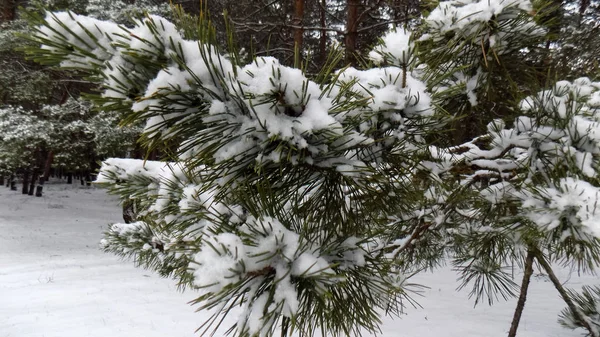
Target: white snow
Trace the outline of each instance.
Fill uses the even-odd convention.
[[[414,44],[411,40],[411,32],[404,29],[396,29],[398,30],[388,32],[381,39],[381,44],[375,47],[369,54],[369,58],[377,65],[382,64],[386,58],[390,59],[391,64],[399,66],[408,64],[413,54]]]
[[[102,232],[107,229],[110,222],[121,222],[121,211],[114,198],[107,196],[102,189],[53,184],[48,184],[44,198],[29,197],[0,186],[0,337],[130,337],[134,336],[155,337],[184,337],[199,336],[194,331],[208,315],[194,312],[194,308],[185,304],[199,294],[190,291],[181,294],[177,291],[173,281],[161,278],[148,271],[137,269],[131,263],[100,251],[98,245]],[[474,308],[466,290],[456,292],[456,274],[447,266],[433,274],[425,273],[407,281],[430,286],[423,292],[424,297],[414,296],[424,309],[408,307],[406,315],[394,320],[385,317],[381,336],[400,337],[420,336],[425,337],[495,337],[506,336],[516,301],[500,302],[491,307],[483,305]],[[571,331],[561,328],[557,322],[557,315],[564,305],[549,281],[535,270],[518,337],[579,337],[583,331]],[[578,277],[576,273],[556,267],[558,276],[569,287],[578,288],[585,284],[597,284],[597,278],[592,276]],[[519,283],[520,273],[515,269],[515,276]],[[289,311],[293,311],[295,303],[290,303]],[[233,317],[227,324],[235,323]]]

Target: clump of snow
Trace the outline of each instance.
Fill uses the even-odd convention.
[[[456,30],[461,30],[473,27],[473,23],[485,23],[500,15],[511,17],[518,15],[518,10],[528,12],[532,10],[532,4],[530,0],[453,0],[441,2],[425,19],[428,24],[437,28],[443,33]]]
[[[600,189],[585,181],[579,180],[571,177],[567,177],[560,180],[556,187],[544,188],[540,191],[537,198],[531,198],[524,201],[523,206],[528,210],[527,215],[531,221],[537,224],[547,230],[552,230],[559,227],[564,224],[566,227],[563,232],[563,238],[575,236],[579,237],[578,230],[594,238],[600,238],[600,212],[597,208],[600,195]]]
[[[375,64],[380,65],[387,61],[389,64],[397,66],[408,65],[413,57],[414,49],[414,43],[412,40],[412,33],[404,29],[396,29],[398,30],[388,32],[381,38],[381,42],[370,52],[368,56]]]

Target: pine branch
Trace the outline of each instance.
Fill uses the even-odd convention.
[[[533,250],[529,249],[525,258],[524,271],[519,298],[515,310],[508,335],[508,337],[516,337],[518,328],[522,314],[524,309],[531,277],[533,273],[533,264],[535,256],[535,252]]]
[[[536,250],[535,253],[536,260],[537,260],[548,275],[551,281],[571,311],[572,314],[577,321],[579,321],[592,337],[599,337],[598,330],[593,328],[587,318],[579,309],[574,303],[566,290],[558,279],[554,273],[552,268],[543,255],[540,250]]]

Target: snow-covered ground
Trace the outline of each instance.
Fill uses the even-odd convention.
[[[161,278],[132,264],[100,251],[97,245],[102,233],[109,223],[121,220],[117,201],[100,189],[56,184],[49,184],[42,198],[29,197],[0,186],[0,337],[165,337],[185,337],[198,335],[193,333],[202,321],[202,313],[195,313],[193,308],[186,303],[194,298],[194,292],[179,293],[171,280]],[[420,275],[412,280],[430,287],[418,299],[423,308],[409,308],[401,319],[384,319],[383,336],[404,337],[485,337],[506,336],[516,301],[500,302],[491,307],[482,304],[473,309],[473,302],[468,299],[468,291],[456,292],[456,275],[447,267],[433,274]],[[546,277],[537,274],[530,287],[530,294],[518,334],[522,337],[580,337],[582,331],[569,331],[560,327],[556,320],[557,315],[564,306],[558,295]],[[570,287],[599,283],[595,276],[578,277],[575,273],[558,269],[558,276]]]

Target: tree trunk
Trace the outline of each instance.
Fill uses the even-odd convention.
[[[16,9],[17,7],[16,0],[0,0],[1,7],[0,10],[0,23],[11,21],[15,20],[16,16]]]
[[[28,194],[29,186],[29,182],[30,172],[26,170],[25,170],[23,174],[22,190],[22,194]]]
[[[358,36],[358,23],[360,0],[347,0],[347,17],[346,28],[345,41],[346,63],[352,65],[356,65],[356,48]]]
[[[44,175],[42,175],[39,177],[39,181],[36,189],[35,196],[38,197],[42,197],[43,193],[43,189],[45,181]]]
[[[320,31],[319,50],[320,48],[320,64],[324,64],[327,59],[327,33],[324,29]],[[326,28],[326,14],[327,4],[326,0],[321,0],[320,11],[320,24],[321,28]]]
[[[524,269],[524,273],[522,281],[520,293],[516,309],[515,310],[513,318],[509,332],[508,337],[515,337],[517,332],[517,331],[525,304],[527,296],[528,288],[533,271],[533,263],[535,255],[533,251],[529,250],[526,256]]]
[[[54,158],[54,153],[51,149],[48,154],[45,162],[43,178],[46,181],[50,180],[49,179],[51,168],[52,163]]]
[[[5,182],[4,180],[4,176],[2,175],[0,175],[0,186],[3,186]]]
[[[72,184],[73,182],[73,173],[69,172],[68,174],[67,172],[67,184]]]
[[[17,186],[16,177],[14,174],[10,176],[10,188],[11,190],[16,191],[17,190]]]
[[[304,12],[304,0],[294,0],[294,13],[293,22],[296,27],[294,29],[294,49],[296,57],[295,60],[295,67],[300,68],[302,64],[302,53],[303,37],[304,29],[302,28],[303,24]]]
[[[38,178],[38,169],[34,170],[32,174],[29,188],[28,195],[33,196],[35,191],[35,183]]]
[[[545,259],[539,249],[536,253],[536,259],[548,275],[551,281],[573,314],[574,318],[578,320],[589,332],[589,336],[594,337],[600,337],[595,329],[592,328],[589,323],[585,316],[577,307],[573,302],[569,296],[566,290],[556,276],[553,271],[550,265]]]
[[[126,200],[122,202],[122,215],[125,223],[127,224],[132,223],[136,221],[136,215],[135,204],[133,200],[129,199]]]

